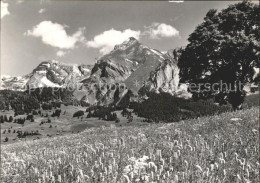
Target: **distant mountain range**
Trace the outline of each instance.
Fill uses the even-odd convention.
[[[167,92],[173,94],[181,95],[185,92],[185,97],[189,97],[185,91],[185,88],[179,86],[179,70],[177,66],[177,62],[172,49],[164,53],[143,45],[137,40],[132,37],[119,45],[116,45],[111,52],[99,58],[94,65],[87,65],[67,64],[52,60],[40,63],[30,74],[21,77],[1,76],[1,89],[7,89],[14,85],[11,89],[26,90],[29,86],[30,88],[47,87],[62,87],[64,88],[76,85],[80,88],[75,89],[74,94],[78,99],[90,104],[98,104],[103,105],[118,102],[125,96],[130,93],[132,96],[145,97],[147,92]]]
[[[22,90],[20,91],[26,90],[29,86],[30,88],[49,87],[66,87],[73,83],[74,82],[79,82],[84,79],[89,77],[93,66],[89,65],[85,65],[69,64],[64,63],[53,60],[49,60],[51,61],[45,61],[39,64],[31,73],[24,76],[15,77],[7,76],[2,76],[1,78],[2,82],[1,85],[1,89],[5,89]]]

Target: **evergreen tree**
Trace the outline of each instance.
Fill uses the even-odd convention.
[[[115,123],[120,123],[120,119],[118,118],[116,118]]]
[[[92,116],[92,114],[90,110],[87,116],[87,118],[91,118]]]
[[[8,121],[11,122],[13,121],[13,118],[14,117],[10,116]]]
[[[7,116],[5,114],[4,117],[4,122],[8,122]]]
[[[4,118],[1,114],[0,119],[0,123],[4,123]]]

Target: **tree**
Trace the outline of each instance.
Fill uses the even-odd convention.
[[[133,116],[131,116],[133,115],[129,116],[128,120],[128,124],[129,123],[133,121]]]
[[[11,122],[13,121],[13,118],[14,117],[10,116],[8,121]]]
[[[91,118],[92,116],[92,114],[90,110],[88,114],[87,113],[87,118]]]
[[[4,123],[4,118],[1,114],[0,119],[0,123]]]
[[[29,114],[28,116],[27,114],[26,120],[32,120],[34,118],[33,114]]]
[[[73,114],[73,117],[78,117],[79,119],[79,117],[84,115],[84,111],[80,110],[76,112]]]
[[[4,118],[4,122],[8,122],[8,119],[6,115],[4,115],[3,120]]]
[[[32,112],[33,115],[38,115],[38,112],[34,110]]]
[[[51,116],[53,117],[58,116],[56,117],[60,117],[61,111],[60,109],[56,109],[54,113],[53,111],[53,114]]]
[[[120,121],[120,119],[118,118],[116,118],[115,123],[119,123]]]
[[[124,118],[128,113],[129,113],[127,109],[125,108],[124,108],[121,113]]]
[[[195,84],[196,85],[188,90],[193,93],[193,97],[202,98],[206,98],[218,95],[227,98],[227,101],[232,104],[234,109],[238,109],[244,99],[244,95],[243,88],[245,83],[253,80],[253,67],[260,67],[260,46],[259,42],[260,38],[260,8],[256,5],[247,1],[244,1],[239,3],[232,5],[218,13],[217,10],[209,10],[203,21],[188,38],[189,43],[186,48],[182,52],[178,64],[180,70],[181,82],[186,82]],[[199,83],[204,85],[198,85]]]

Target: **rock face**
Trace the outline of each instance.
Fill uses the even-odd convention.
[[[179,79],[179,70],[177,66],[177,61],[175,60],[173,50],[163,53],[157,50],[142,45],[139,41],[134,38],[130,38],[120,45],[116,45],[113,51],[97,60],[97,62],[93,68],[90,77],[83,81],[84,85],[84,91],[87,91],[82,99],[87,103],[94,104],[105,105],[118,102],[126,95],[130,93],[136,96],[138,96],[139,91],[154,92],[167,92],[173,94],[178,89]]]
[[[147,66],[148,64],[153,66],[157,65],[165,59],[162,53],[156,50],[147,47],[143,45],[137,40],[132,37],[126,41],[119,45],[116,45],[110,53],[105,55],[98,59],[91,73],[91,75],[88,81],[84,81],[87,83],[91,80],[96,81],[102,80],[106,82],[119,82],[124,81],[134,72],[138,69]]]
[[[116,45],[114,49],[114,50],[98,59],[97,62],[92,70],[90,78],[90,80],[96,81],[98,80],[102,80],[106,82],[117,82],[124,81],[137,67],[144,58],[143,57],[144,47],[134,38],[129,38],[129,40],[124,42],[120,45]]]
[[[253,74],[254,72],[253,76],[252,80],[253,78],[253,82],[257,82],[255,83],[260,82],[260,68],[254,67],[253,70]]]
[[[170,60],[166,59],[154,70],[156,71],[151,72],[150,77],[147,83],[149,83],[148,84],[147,88],[149,92],[153,91],[157,93],[161,92],[165,92],[173,94],[177,91],[179,83],[179,68],[178,68],[176,63]]]
[[[20,77],[8,77],[10,78],[3,77],[2,80],[2,84],[1,82],[2,89],[13,89],[24,90],[28,88],[47,87],[66,87],[79,82],[90,76],[91,70],[93,66],[87,65],[67,64],[59,62],[54,60],[49,60],[51,61],[45,61],[39,64],[30,74]],[[14,89],[13,86],[18,86]]]

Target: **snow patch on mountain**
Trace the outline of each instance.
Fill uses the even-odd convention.
[[[79,82],[83,79],[85,79],[90,76],[91,72],[93,66],[89,65],[83,65],[63,63],[56,60],[50,60],[40,63],[30,74],[23,76],[17,77],[5,76],[1,76],[1,89],[25,90],[29,87],[31,88],[44,87],[65,87],[71,84],[75,84]]]

